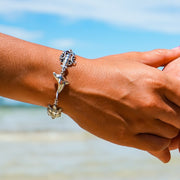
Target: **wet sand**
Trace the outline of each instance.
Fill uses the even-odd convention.
[[[51,120],[46,114],[46,110],[39,108],[0,108],[0,179],[5,180],[122,180],[179,180],[180,172],[179,174],[180,154],[177,152],[173,152],[172,159],[169,164],[163,164],[145,152],[140,151],[111,144],[92,135],[79,128],[71,119],[65,116],[58,120]]]

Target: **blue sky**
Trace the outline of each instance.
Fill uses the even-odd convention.
[[[64,50],[71,48],[79,55],[89,58],[95,58],[107,55],[131,51],[145,51],[157,48],[173,48],[180,45],[180,0],[165,0],[161,1],[153,0],[110,0],[39,0],[0,0],[0,32],[15,36],[29,41]]]

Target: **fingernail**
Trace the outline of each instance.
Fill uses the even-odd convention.
[[[173,50],[179,50],[180,48],[180,46],[177,47],[172,49]]]

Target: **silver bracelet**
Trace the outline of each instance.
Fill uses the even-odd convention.
[[[60,107],[58,107],[58,101],[59,93],[63,90],[65,85],[69,84],[67,80],[65,79],[64,74],[66,70],[69,66],[75,65],[76,63],[75,52],[74,54],[72,50],[67,50],[62,53],[60,57],[61,68],[61,72],[60,74],[56,74],[54,71],[53,74],[54,78],[56,79],[58,83],[58,87],[56,93],[56,97],[53,105],[48,105],[47,110],[48,115],[53,119],[57,118],[61,116],[62,108]]]

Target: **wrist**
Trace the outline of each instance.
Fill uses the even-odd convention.
[[[49,99],[45,102],[47,102],[45,106],[48,106],[48,113],[52,118],[59,117],[62,108],[63,113],[70,114],[73,107],[73,101],[75,90],[76,92],[77,87],[79,87],[79,83],[78,83],[81,78],[81,73],[84,68],[82,68],[85,61],[85,58],[79,57],[81,56],[76,56],[76,61],[75,59],[76,64],[69,65],[65,66],[67,59],[66,57],[73,57],[73,55],[70,51],[66,51],[67,54],[65,55],[63,59],[62,58],[63,63],[61,65],[60,58],[62,51],[59,51],[51,49],[52,53],[47,60],[50,64],[47,68],[47,75],[50,77],[47,77],[49,84],[48,82],[49,85],[45,87],[47,95],[46,94],[46,98]],[[54,79],[54,75],[58,77]],[[68,63],[73,59],[70,60]],[[65,83],[68,82],[68,84]]]
[[[23,86],[25,86],[30,95],[28,99],[30,100],[29,103],[30,103],[46,107],[49,105],[53,105],[56,95],[56,93],[58,85],[56,80],[53,75],[53,72],[60,74],[61,72],[61,64],[59,58],[62,53],[62,51],[42,46],[37,50],[41,53],[37,54],[36,54],[38,58],[32,58],[30,65],[31,67],[29,72],[28,70],[26,74],[23,78]],[[58,107],[61,107],[64,113],[71,115],[75,100],[74,99],[74,94],[76,94],[76,89],[79,89],[76,87],[80,87],[80,83],[82,78],[82,73],[88,66],[84,64],[87,63],[88,59],[78,56],[76,56],[76,65],[68,68],[65,74],[65,78],[69,83],[69,85],[66,85],[62,91],[59,95],[58,103]]]
[[[87,80],[85,76],[84,78],[84,72],[88,66],[89,59],[88,61],[87,59],[76,55],[76,65],[69,67],[66,72],[65,78],[68,82],[69,84],[65,86],[61,93],[59,95],[58,107],[61,107],[64,113],[71,115],[75,105],[76,107],[76,101],[78,100],[77,96],[78,98],[80,96],[79,92],[80,94],[79,87],[80,89],[83,85],[83,82]]]

